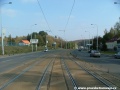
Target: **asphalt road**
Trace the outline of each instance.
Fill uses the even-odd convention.
[[[31,61],[35,59],[36,58],[37,58],[41,57],[45,55],[44,52],[32,52],[34,53],[23,54],[10,56],[4,57],[0,57],[0,73],[7,71],[21,65],[29,61]]]
[[[8,56],[4,56],[0,57],[0,73],[11,70],[12,69],[13,69],[18,66],[22,65],[26,63],[34,60],[41,57],[45,57],[47,53],[48,54],[53,53],[59,52],[55,50],[51,50],[47,52],[42,51],[38,52],[33,52],[25,54],[27,53],[23,54],[21,54]]]
[[[112,56],[113,55],[109,56],[102,54],[100,58],[98,57],[90,57],[90,54],[86,51],[81,51],[76,50],[72,51],[72,53],[73,55],[81,60],[85,61],[89,63],[94,63],[92,64],[99,65],[101,67],[102,66],[104,68],[108,69],[112,72],[120,73],[120,59],[116,59]]]
[[[77,57],[84,60],[88,62],[97,63],[102,63],[107,64],[105,63],[109,64],[113,63],[111,64],[116,64],[120,65],[120,59],[116,59],[112,56],[107,56],[102,54],[100,58],[98,57],[90,57],[90,53],[89,53],[86,51],[82,51],[74,50],[72,53],[77,55]]]
[[[25,54],[16,55],[5,57],[0,57],[0,73],[4,72],[11,69],[23,64],[29,61],[31,61],[35,59],[36,58],[42,57],[46,55],[47,54],[56,52],[54,49],[53,51],[45,52],[36,52]],[[94,57],[90,57],[88,52],[84,51],[73,50],[72,53],[73,54],[78,58],[80,58],[80,59],[90,63],[98,64],[102,65],[106,65],[106,66],[108,65],[110,67],[109,65],[119,66],[120,64],[120,59],[114,59],[116,58],[109,56],[103,55],[102,54],[100,58]],[[116,68],[118,68],[117,66]]]
[[[89,57],[89,53],[85,52],[80,52],[76,50],[50,50],[52,51],[44,52],[35,52],[26,54],[16,55],[5,57],[3,58],[2,56],[0,59],[0,90],[39,90],[41,87],[41,90],[73,90],[73,88],[81,86],[91,87],[95,86],[102,87],[106,86],[105,83],[101,83],[98,79],[94,78],[91,74],[86,71],[88,68],[88,70],[99,78],[100,77],[96,74],[98,73],[99,75],[99,73],[106,78],[110,74],[108,79],[108,80],[112,79],[111,82],[117,83],[113,85],[119,86],[120,85],[117,78],[117,81],[116,78],[114,80],[112,75],[111,77],[111,72],[118,73],[115,77],[119,78],[120,76],[120,64],[119,59],[115,59],[112,57],[107,57],[104,55],[103,55],[99,58]],[[107,73],[102,72],[102,69],[106,71],[109,67],[110,73]],[[70,55],[70,52],[76,56],[76,58]],[[84,69],[83,68],[83,67],[87,68],[86,70]],[[97,68],[100,67],[101,69],[101,70]],[[93,66],[94,63],[95,66]],[[92,67],[91,66],[92,63]],[[81,67],[82,65],[82,69]]]

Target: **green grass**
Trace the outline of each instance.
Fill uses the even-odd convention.
[[[5,46],[4,49],[5,55],[10,55],[14,54],[27,53],[32,51],[32,50],[31,46]],[[44,50],[44,48],[42,47],[38,47],[37,50],[38,51]],[[0,55],[2,55],[2,50],[0,46]],[[33,51],[36,51],[36,48],[34,46]]]
[[[108,54],[112,55],[116,53],[115,51],[102,51],[100,52],[104,54]]]

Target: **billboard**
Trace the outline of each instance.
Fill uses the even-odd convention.
[[[33,44],[34,44],[38,43],[38,39],[30,39],[30,43]]]

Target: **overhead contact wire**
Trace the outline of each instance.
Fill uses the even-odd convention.
[[[52,32],[49,24],[44,13],[40,3],[39,0],[37,0],[39,6],[43,15],[48,27],[52,34],[54,35]]]
[[[67,26],[69,22],[70,18],[71,15],[75,4],[75,0],[74,0],[70,13],[66,24],[65,27],[64,31],[66,31]]]

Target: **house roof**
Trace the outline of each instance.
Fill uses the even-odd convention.
[[[113,42],[118,40],[120,38],[118,36],[114,36],[113,38],[106,42]]]
[[[20,41],[26,44],[30,44],[31,43],[27,40],[24,40]]]

